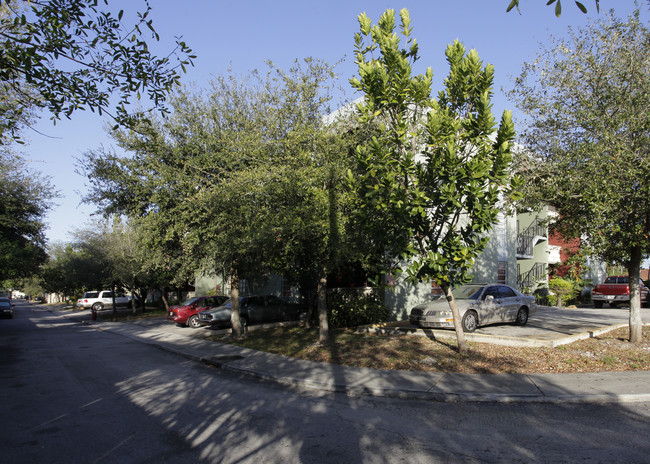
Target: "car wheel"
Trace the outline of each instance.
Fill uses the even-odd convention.
[[[603,302],[601,301],[594,301],[593,304],[594,304],[594,308],[599,309],[603,307]]]
[[[475,331],[478,326],[478,317],[475,311],[467,311],[462,319],[462,327],[464,332],[470,333]]]
[[[521,308],[520,308],[517,314],[516,320],[516,324],[522,326],[526,324],[528,320],[528,309],[523,307]]]
[[[99,303],[94,303],[92,306],[92,310],[97,311],[101,311],[103,308],[104,307],[103,304]]]
[[[194,315],[190,317],[187,322],[187,325],[192,328],[197,328],[201,327],[198,316],[196,315]]]

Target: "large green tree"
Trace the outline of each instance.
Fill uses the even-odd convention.
[[[524,144],[530,151],[530,156],[522,158],[522,169],[528,182],[527,198],[549,203],[559,211],[559,219],[555,225],[564,237],[580,237],[593,253],[606,261],[625,265],[630,275],[630,342],[642,341],[642,324],[640,310],[639,276],[641,261],[650,251],[650,84],[650,32],[637,9],[628,19],[618,19],[612,11],[608,17],[571,32],[567,40],[555,39],[549,47],[540,51],[539,56],[534,62],[524,64],[523,72],[515,81],[511,96],[528,117],[524,126]]]
[[[143,95],[162,110],[169,91],[179,80],[179,72],[192,62],[194,57],[184,41],[176,40],[175,48],[164,57],[156,57],[150,50],[152,42],[160,40],[149,17],[151,6],[144,0],[145,10],[138,13],[133,25],[129,26],[123,23],[124,11],[112,12],[108,0],[0,0],[0,87],[3,95],[0,99],[0,142],[18,140],[20,128],[30,122],[30,114],[36,109],[45,109],[55,121],[64,116],[68,118],[77,110],[86,109],[109,115],[119,124],[131,124],[135,115],[129,111],[129,105],[134,97],[138,99]]]
[[[109,264],[101,247],[94,247],[89,243],[76,241],[72,243],[56,243],[48,246],[48,261],[40,268],[38,283],[45,292],[62,294],[68,297],[79,297],[87,290],[102,289],[106,278],[106,269]]]
[[[460,351],[466,349],[458,309],[451,291],[453,287],[471,281],[470,271],[475,259],[486,246],[490,229],[496,222],[500,207],[511,187],[511,177],[508,170],[511,161],[510,146],[514,131],[509,112],[504,112],[498,130],[491,111],[493,68],[482,64],[475,50],[469,52],[457,41],[448,46],[446,53],[450,72],[437,99],[431,98],[432,72],[429,67],[423,75],[412,76],[412,65],[418,58],[418,44],[412,36],[408,9],[400,12],[399,35],[396,31],[395,10],[386,10],[375,26],[365,14],[359,15],[360,31],[355,38],[359,77],[352,79],[352,85],[363,93],[364,99],[358,106],[361,122],[374,126],[372,141],[357,146],[358,172],[351,177],[363,202],[362,217],[372,237],[385,236],[378,241],[382,253],[402,258],[395,266],[406,271],[410,281],[435,280],[444,290],[454,317]]]
[[[48,178],[23,168],[23,161],[19,158],[3,151],[0,154],[0,281],[7,279],[17,279],[30,276],[38,271],[39,266],[47,260],[44,217],[51,206],[52,200],[56,197],[56,193]]]
[[[97,221],[75,231],[71,242],[51,244],[48,248],[49,261],[42,266],[39,274],[41,285],[48,292],[61,293],[69,297],[82,295],[83,291],[109,289],[128,289],[137,300],[144,301],[147,288],[156,288],[159,276],[146,273],[146,255],[138,245],[138,230],[118,217],[114,217],[107,221]],[[138,308],[134,304],[133,311]]]
[[[272,67],[267,75],[257,73],[241,78],[232,74],[217,78],[208,92],[185,90],[176,94],[171,103],[174,110],[170,118],[144,124],[135,131],[115,131],[119,146],[132,154],[123,157],[101,150],[89,153],[81,163],[92,186],[86,201],[95,202],[103,212],[127,214],[140,232],[153,264],[162,269],[173,269],[175,275],[187,278],[198,270],[224,270],[230,277],[233,302],[233,332],[241,334],[237,305],[238,279],[256,276],[271,271],[295,271],[297,257],[313,268],[325,269],[331,254],[325,252],[329,235],[327,224],[333,164],[329,160],[335,153],[335,144],[326,142],[332,135],[323,130],[321,116],[327,112],[328,95],[325,86],[332,76],[330,67],[315,60],[308,60],[285,73]]]

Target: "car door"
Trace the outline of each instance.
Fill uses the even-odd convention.
[[[106,292],[101,292],[100,299],[102,303],[105,307],[108,306],[112,306],[113,302],[113,293],[110,291],[104,291]]]
[[[265,319],[265,309],[264,298],[256,296],[254,297],[249,297],[245,298],[242,302],[241,309],[241,314],[246,317],[247,317],[249,324],[263,322]]]
[[[485,289],[478,302],[479,322],[480,325],[485,325],[501,321],[499,313],[500,309],[500,296],[498,286],[494,285],[488,285]]]
[[[518,311],[522,303],[521,297],[519,297],[513,289],[504,285],[499,285],[499,290],[501,310],[500,311],[501,320],[504,322],[510,322],[515,320]]]
[[[217,307],[215,298],[209,297],[202,297],[197,300],[196,305],[196,310],[197,312],[205,309]]]
[[[267,321],[272,322],[276,322],[288,320],[289,316],[286,305],[283,300],[278,297],[273,295],[266,296],[266,305],[268,318]]]

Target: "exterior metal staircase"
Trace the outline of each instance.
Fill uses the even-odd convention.
[[[547,267],[546,263],[537,262],[530,270],[523,274],[518,274],[518,285],[520,289],[529,288],[533,286],[537,282],[543,278],[545,278],[547,273]]]
[[[542,224],[538,217],[526,229],[517,235],[517,249],[516,253],[518,258],[533,258],[533,249],[535,245],[539,240],[546,239],[548,234],[548,230],[546,226]]]

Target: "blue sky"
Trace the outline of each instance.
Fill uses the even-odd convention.
[[[294,60],[311,56],[333,63],[343,60],[337,68],[341,85],[348,89],[347,97],[356,98],[346,81],[355,74],[353,37],[358,28],[357,15],[365,11],[375,23],[384,10],[406,8],[410,11],[414,37],[419,41],[421,58],[414,71],[421,72],[428,66],[432,67],[435,79],[434,94],[441,88],[440,83],[448,71],[444,57],[445,46],[458,38],[468,49],[475,48],[484,62],[495,65],[494,113],[498,119],[505,108],[517,115],[516,108],[506,99],[501,89],[511,87],[511,78],[518,74],[523,62],[532,60],[541,43],[548,44],[550,35],[565,36],[569,26],[578,27],[598,16],[591,0],[583,0],[590,12],[586,15],[580,13],[571,0],[564,0],[562,18],[556,18],[551,7],[545,7],[546,0],[522,0],[521,15],[516,11],[504,12],[509,0],[463,0],[383,1],[330,0],[325,2],[297,1],[255,1],[185,0],[181,2],[166,0],[152,0],[152,19],[161,39],[159,54],[170,50],[174,36],[181,36],[198,56],[193,67],[183,77],[183,83],[206,87],[212,77],[222,74],[230,67],[238,74],[265,67],[264,60],[272,60],[278,67],[287,68]],[[85,190],[86,180],[75,172],[75,160],[86,151],[114,145],[104,132],[105,121],[93,113],[77,111],[70,121],[60,121],[54,127],[47,114],[35,127],[42,135],[35,132],[25,133],[31,143],[23,150],[31,168],[50,176],[62,196],[47,218],[48,227],[47,236],[52,241],[69,241],[72,229],[88,226],[102,219],[90,216],[94,211],[93,205],[80,205],[81,193]],[[601,16],[613,7],[619,17],[628,15],[634,8],[633,0],[601,0]],[[142,10],[142,3],[137,0],[113,0],[111,6],[129,11]],[[642,6],[644,17],[648,19],[647,8]]]

